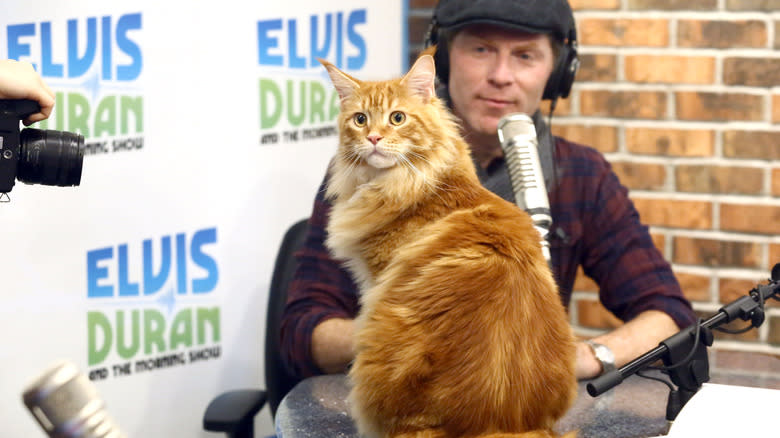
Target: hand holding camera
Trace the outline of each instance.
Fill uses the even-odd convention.
[[[82,166],[84,151],[84,139],[81,135],[53,130],[25,129],[20,131],[19,122],[23,121],[26,126],[49,117],[55,102],[54,94],[29,63],[12,60],[0,60],[0,202],[8,202],[7,193],[11,191],[17,179],[25,183],[61,186],[75,186],[80,184]]]
[[[51,130],[43,130],[28,128],[20,131],[19,121],[41,110],[38,103],[31,100],[0,100],[0,194],[10,192],[14,185],[16,179],[29,184],[38,184],[58,186],[75,186],[80,184],[84,149],[84,136],[74,133]]]
[[[55,96],[52,91],[29,63],[7,59],[7,60],[0,59],[0,99],[28,99],[36,101],[40,106],[40,110],[34,113],[29,114],[23,121],[26,127],[31,124],[48,118],[54,106],[55,100]]]

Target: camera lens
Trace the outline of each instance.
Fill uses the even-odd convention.
[[[18,165],[17,179],[25,183],[58,186],[76,186],[80,184],[84,151],[84,139],[82,135],[61,131],[28,128],[21,131],[20,136],[20,155]]]

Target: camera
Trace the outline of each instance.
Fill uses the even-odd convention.
[[[84,152],[84,139],[82,135],[62,131],[28,128],[20,130],[20,121],[41,109],[36,101],[23,100],[0,100],[0,195],[10,192],[16,180],[29,184],[38,184],[65,187],[80,185]]]

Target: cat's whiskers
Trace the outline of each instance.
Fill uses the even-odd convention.
[[[396,156],[399,158],[399,162],[411,170],[423,179],[423,181],[427,181],[426,175],[421,171],[403,154],[400,153]]]
[[[355,153],[353,149],[350,149],[346,152],[337,154],[336,162],[342,166],[337,172],[343,173],[343,175],[351,178],[360,160],[359,154]],[[334,182],[332,179],[329,184],[323,185],[322,190],[323,194],[327,192]]]
[[[447,191],[451,191],[456,190],[456,188],[444,182],[437,178],[433,177],[428,177],[425,183],[435,190]],[[424,156],[414,151],[410,151],[406,153],[417,158],[432,166],[433,164]]]
[[[351,159],[345,171],[348,175],[354,172],[361,160],[361,158],[360,154],[354,152],[352,153],[351,154]]]
[[[418,152],[414,151],[413,147],[410,147],[406,155],[409,155],[419,159],[427,164],[432,167],[436,167],[427,157],[422,154]],[[445,190],[451,190],[456,189],[450,185],[443,182],[435,178],[431,179],[436,185],[436,186]]]
[[[443,202],[446,202],[439,192],[439,188],[446,186],[447,185],[440,182],[436,177],[430,177],[420,170],[410,161],[408,157],[402,154],[399,154],[402,160],[400,162],[408,168],[419,175],[424,185],[430,189],[430,193],[432,193]],[[428,160],[418,154],[410,151],[408,154],[418,156],[427,162]]]
[[[345,157],[349,160],[347,163],[346,169],[343,170],[347,175],[351,175],[357,166],[361,159],[360,154],[353,149],[355,148],[350,148],[348,152]]]

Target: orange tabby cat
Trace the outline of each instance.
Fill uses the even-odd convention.
[[[540,237],[527,214],[480,186],[466,145],[454,120],[434,93],[434,60],[425,53],[403,78],[381,82],[361,82],[322,60],[341,99],[340,146],[332,165],[327,194],[333,201],[326,242],[335,257],[344,260],[360,287],[362,309],[356,321],[355,349],[356,358],[350,372],[350,405],[361,434],[374,437],[552,437],[554,423],[565,413],[576,395],[574,340],[556,286],[540,248]]]

